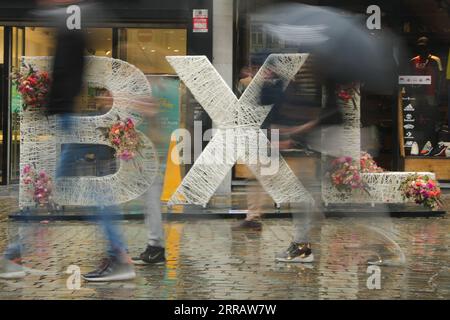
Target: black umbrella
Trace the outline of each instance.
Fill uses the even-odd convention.
[[[354,81],[362,81],[376,88],[384,85],[394,78],[396,67],[393,47],[400,43],[391,33],[386,30],[376,33],[366,27],[366,16],[352,14],[327,7],[320,7],[293,3],[268,7],[257,13],[258,21],[261,21],[265,32],[283,41],[289,46],[298,48],[299,52],[306,52],[314,54],[318,62],[318,72],[327,80],[344,83]]]

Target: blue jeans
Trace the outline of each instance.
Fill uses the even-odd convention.
[[[116,205],[108,206],[104,206],[102,199],[99,198],[96,206],[93,207],[93,212],[91,212],[97,216],[97,222],[99,222],[107,239],[109,244],[107,250],[109,257],[121,259],[127,251],[127,247],[124,241],[118,225],[113,222],[113,216],[120,217],[122,216],[122,211],[120,207]],[[78,144],[67,144],[62,150],[57,166],[56,173],[56,179],[69,175],[73,166],[69,163],[75,159],[83,158],[86,148]],[[62,115],[60,123],[61,123],[64,134],[71,134],[76,125],[71,119],[71,115]]]

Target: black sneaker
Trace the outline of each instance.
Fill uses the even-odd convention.
[[[312,251],[310,243],[296,243],[292,242],[289,247],[286,251],[276,255],[275,261],[279,262],[302,263],[310,263],[314,261],[314,257]]]
[[[233,230],[239,230],[246,229],[250,230],[261,231],[262,229],[262,223],[258,221],[250,220],[245,220],[237,226],[233,227]]]
[[[433,156],[444,157],[446,156],[446,151],[448,147],[444,143],[440,142],[437,147],[433,152]]]
[[[108,258],[103,260],[99,267],[97,269],[82,276],[84,280],[91,282],[98,282],[121,281],[135,279],[136,275],[132,264],[126,263],[121,262],[114,258]]]
[[[165,263],[166,259],[165,258],[165,249],[161,247],[152,246],[148,245],[145,251],[140,254],[139,257],[133,257],[132,259],[132,263],[136,265],[140,265],[159,264]]]

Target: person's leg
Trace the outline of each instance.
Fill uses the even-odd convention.
[[[12,240],[10,240],[4,252],[2,257],[0,257],[0,279],[17,279],[25,277],[26,273],[24,269],[21,264],[22,260],[23,252],[23,240],[21,227],[19,230],[15,230]]]
[[[24,222],[27,223],[27,227],[20,227],[7,246],[0,261],[0,277],[7,278],[9,274],[8,270],[12,270],[12,274],[25,276],[25,272],[19,270],[20,268],[16,266],[16,262],[20,262],[24,251],[24,244],[29,236],[29,234],[33,232],[32,228],[34,228],[32,223]],[[66,176],[69,174],[72,167],[71,161],[78,150],[78,147],[75,143],[62,148],[60,156],[57,161],[56,172],[56,183],[58,183],[58,178]],[[73,128],[73,123],[69,115],[65,114],[60,116],[59,123],[61,131],[64,134],[70,135],[71,131]],[[26,211],[28,215],[32,213],[33,208]]]
[[[262,203],[261,199],[263,190],[258,181],[256,180],[249,180],[250,184],[248,184],[246,188],[247,190],[246,194],[247,206],[248,209],[245,220],[233,229],[245,229],[262,230],[261,218],[262,220]]]
[[[291,206],[294,229],[294,234],[293,241],[288,248],[288,249],[276,255],[276,261],[281,262],[294,262],[305,263],[314,261],[314,256],[312,252],[310,241],[311,231],[317,217],[317,214],[314,210],[314,204],[303,204],[301,205],[297,205]]]
[[[103,230],[105,236],[108,242],[108,246],[107,250],[108,258],[104,259],[98,268],[93,271],[83,275],[83,278],[87,281],[96,282],[130,280],[135,278],[136,276],[134,269],[128,257],[127,251],[127,247],[120,231],[119,227],[113,220],[114,216],[121,217],[122,213],[118,206],[109,206],[107,207],[98,207],[94,209],[94,213],[98,214],[100,224]]]
[[[298,208],[292,215],[294,228],[294,234],[293,241],[296,243],[310,243],[310,231],[312,226],[312,222],[314,214],[311,205],[306,205],[301,207],[303,212],[299,212]]]
[[[127,251],[127,247],[124,241],[118,225],[113,219],[122,217],[122,212],[118,206],[110,206],[106,207],[100,207],[96,208],[95,212],[99,217],[99,221],[102,228],[107,241],[108,241],[107,253],[110,258],[116,259],[122,262],[126,263]]]
[[[257,183],[256,184],[248,186],[247,189],[248,189],[247,196],[248,212],[245,220],[250,221],[257,221],[261,220],[262,214],[261,197],[262,189],[260,186],[258,181],[253,181]]]
[[[94,207],[93,213],[98,216],[98,221],[103,231],[105,237],[108,243],[107,253],[108,257],[104,259],[98,268],[93,271],[83,275],[83,278],[87,281],[116,281],[133,279],[136,275],[134,269],[128,256],[126,243],[123,238],[120,228],[114,218],[121,220],[123,216],[121,208],[117,205],[103,206],[104,203],[111,203],[111,198],[113,198],[112,189],[106,188],[96,198],[98,206]],[[108,161],[104,161],[102,165],[108,166]],[[115,162],[115,159],[110,160]]]
[[[161,204],[162,178],[158,175],[152,185],[143,197],[145,197],[146,207],[145,223],[148,229],[148,242],[145,250],[138,256],[132,258],[133,263],[138,265],[147,264],[156,264],[165,262],[165,243],[161,209]]]
[[[146,198],[146,208],[147,210],[145,218],[146,225],[148,228],[148,246],[159,247],[164,248],[165,244],[164,233],[162,218],[161,207],[161,203],[162,181],[160,176],[158,175],[147,193]]]
[[[16,262],[16,261],[20,262],[22,257],[24,253],[25,248],[24,244],[30,235],[28,234],[32,231],[29,223],[25,221],[21,225],[15,224],[8,230],[8,234],[9,242],[6,248],[3,253],[3,258],[12,261]],[[27,216],[32,213],[28,210],[23,214]]]

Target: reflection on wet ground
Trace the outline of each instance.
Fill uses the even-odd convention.
[[[24,279],[12,281],[0,280],[0,299],[7,299],[182,299],[386,299],[390,298],[409,299],[450,299],[450,267],[449,243],[450,220],[447,216],[424,218],[327,218],[315,224],[312,234],[312,240],[316,261],[309,265],[287,265],[274,262],[274,255],[288,246],[291,239],[292,229],[291,219],[267,219],[261,232],[231,230],[237,223],[236,219],[190,220],[165,222],[168,262],[165,266],[137,267],[137,277],[134,281],[119,283],[82,284],[80,290],[68,290],[66,284],[68,276],[65,272],[69,265],[78,265],[83,273],[96,266],[103,254],[104,240],[97,226],[88,222],[51,222],[32,229],[28,244],[31,253],[25,259],[28,266],[38,270]],[[368,277],[366,261],[374,256],[395,257],[398,253],[395,242],[406,256],[405,266],[381,266],[381,290],[367,288]],[[141,221],[122,222],[131,255],[141,252],[146,239],[146,229]],[[4,214],[0,221],[0,249],[4,248],[9,237],[18,232],[26,232],[30,225],[7,220]],[[6,199],[0,199],[3,213],[15,206]]]

